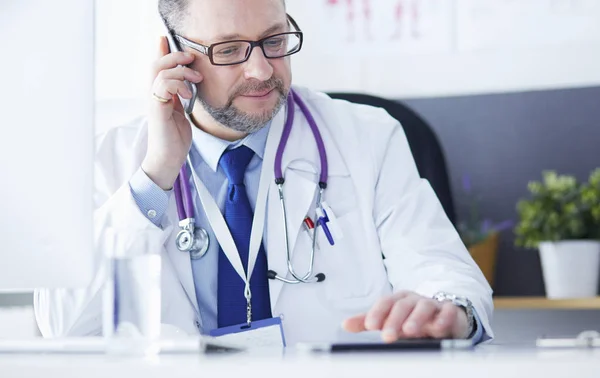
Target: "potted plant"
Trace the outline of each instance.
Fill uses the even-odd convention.
[[[574,176],[560,175],[553,171],[543,171],[543,182],[532,182],[527,186],[532,198],[519,201],[517,208],[520,220],[515,229],[517,245],[527,248],[539,248],[540,257],[547,298],[575,298],[596,296],[597,292],[600,267],[600,167],[591,173],[588,182],[578,183]]]
[[[463,193],[468,211],[467,217],[457,223],[457,229],[463,242],[468,249],[472,257],[481,270],[491,287],[494,287],[495,270],[496,266],[499,237],[500,232],[504,230],[509,229],[513,226],[513,222],[508,220],[499,223],[495,223],[490,219],[481,217],[479,205],[479,197],[473,192],[470,177],[464,175],[462,185]]]

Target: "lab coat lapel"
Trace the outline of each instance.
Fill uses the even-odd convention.
[[[176,271],[181,284],[184,289],[189,301],[191,302],[197,314],[200,314],[195,292],[195,287],[191,264],[190,254],[179,251],[176,247],[175,239],[180,229],[178,225],[173,228],[174,230],[168,239],[166,246],[168,255]],[[178,223],[178,216],[176,208],[175,196],[171,196],[169,203],[168,214],[169,219],[176,224]]]
[[[315,196],[317,186],[316,163],[318,166],[318,154],[309,128],[301,112],[296,108],[295,121],[283,157],[282,166],[285,182],[283,188],[287,217],[288,237],[291,259],[304,218],[308,215]],[[286,249],[284,235],[285,231],[282,223],[284,219],[277,185],[273,181],[269,187],[267,215],[267,227],[268,231],[267,252],[269,269],[275,271],[280,277],[294,278],[288,274]],[[272,310],[274,309],[283,285],[280,280],[270,280],[270,297]],[[306,272],[296,272],[301,275]]]

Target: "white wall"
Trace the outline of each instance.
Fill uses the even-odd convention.
[[[159,38],[162,31],[161,25],[158,21],[156,0],[95,0],[96,14],[96,96],[99,101],[107,100],[140,98],[145,95],[151,83],[150,70],[151,65],[157,54]]]
[[[338,30],[348,25],[347,0],[338,0],[334,7],[326,5],[328,0],[288,0],[289,10],[306,34],[306,49],[295,58],[295,79],[299,82],[322,90],[365,91],[394,98],[425,97],[576,87],[600,84],[600,1],[595,0],[354,0],[354,24],[361,43],[348,43]],[[415,3],[421,6],[421,42],[416,44],[409,38],[393,42],[384,35],[369,42],[359,36],[365,34],[364,4],[370,4],[372,29],[384,29],[394,22],[395,5],[403,1],[405,9],[404,16],[405,25],[414,22],[406,8]],[[330,34],[338,32],[338,38],[327,38]],[[443,36],[451,37],[444,42]]]
[[[600,0],[354,0],[353,14],[359,43],[351,43],[344,39],[347,32],[347,0],[287,0],[289,13],[296,19],[305,33],[305,47],[301,53],[293,57],[294,82],[321,90],[356,91],[368,92],[395,98],[426,97],[589,86],[600,84],[600,21]],[[163,29],[158,20],[155,0],[97,0],[97,96],[99,101],[116,100],[147,99],[150,81],[149,65],[156,55],[157,39]],[[377,37],[392,29],[399,2],[404,2],[403,33],[408,36],[414,23],[413,4],[420,4],[420,41],[407,39],[394,42],[379,40],[368,42],[364,39],[364,5],[371,5],[371,30]]]

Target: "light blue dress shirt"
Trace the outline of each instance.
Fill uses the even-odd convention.
[[[218,164],[223,152],[229,149],[244,145],[256,152],[246,171],[245,182],[250,203],[254,211],[256,201],[266,141],[270,127],[270,123],[258,131],[237,142],[224,141],[193,127],[193,144],[190,153],[193,168],[217,203],[222,213],[228,184],[226,176]],[[192,270],[194,279],[196,296],[202,321],[201,332],[206,334],[217,327],[217,298],[218,246],[215,235],[206,217],[190,177],[190,183],[191,193],[194,199],[196,225],[205,229],[208,233],[211,242],[207,253],[202,259],[192,260]],[[143,214],[156,225],[160,225],[167,208],[169,199],[173,191],[164,191],[153,182],[142,170],[138,169],[129,182],[133,197]],[[484,339],[484,333],[476,311],[475,318],[477,330],[473,337],[473,342],[478,343]],[[264,240],[267,232],[265,227]]]
[[[243,144],[253,150],[255,154],[247,167],[245,175],[245,182],[250,203],[254,211],[256,202],[263,157],[270,124],[268,124],[259,131],[251,134],[241,140],[234,142],[225,141],[195,128],[193,132],[193,144],[190,153],[190,159],[195,171],[223,212],[228,181],[219,163],[221,156],[228,149],[233,149]],[[195,207],[195,222],[198,227],[202,227],[208,232],[210,244],[207,254],[201,259],[191,260],[196,296],[200,312],[202,323],[200,331],[206,334],[217,327],[217,281],[219,246],[217,240],[198,198],[197,193],[190,177],[190,187]],[[130,180],[130,185],[133,197],[143,213],[156,225],[160,225],[161,220],[167,208],[170,192],[166,192],[152,182],[140,168]]]

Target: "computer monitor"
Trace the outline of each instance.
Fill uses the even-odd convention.
[[[93,201],[94,117],[94,0],[20,0],[0,2],[0,32],[2,53],[0,57],[0,200],[0,291],[9,292],[31,291],[35,287],[56,288],[84,287],[90,282],[93,272]]]

